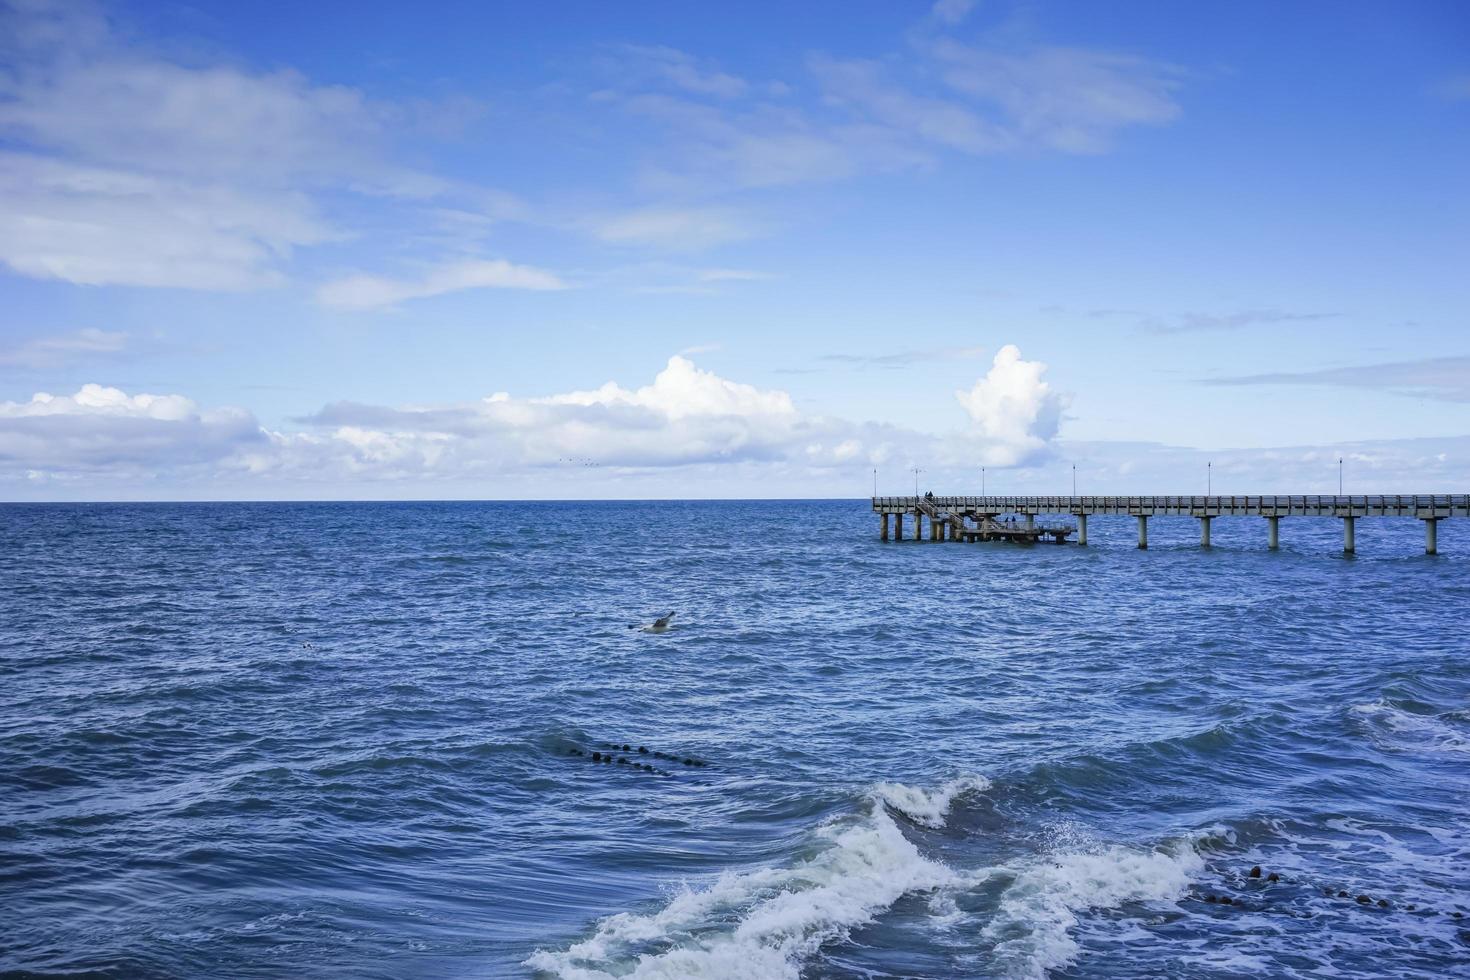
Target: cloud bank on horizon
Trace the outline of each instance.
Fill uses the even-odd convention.
[[[822,417],[799,411],[790,393],[728,380],[674,354],[647,385],[630,389],[611,381],[595,389],[526,397],[498,392],[468,404],[392,407],[342,402],[325,405],[293,431],[272,431],[242,407],[202,408],[184,395],[133,394],[90,382],[73,395],[36,394],[26,402],[0,402],[0,456],[34,484],[63,485],[81,480],[146,483],[171,474],[198,485],[221,471],[253,490],[284,492],[357,480],[386,486],[403,481],[439,481],[455,486],[501,474],[593,466],[626,473],[705,465],[766,463],[817,471],[883,465],[923,445],[926,459],[958,467],[975,454],[1005,467],[1037,462],[1045,456],[1057,431],[1062,400],[1043,379],[1045,364],[1023,360],[1014,345],[997,352],[988,374],[960,397],[971,424],[945,439],[873,423]]]
[[[0,497],[844,495],[927,480],[973,491],[978,468],[1007,471],[1011,486],[1060,492],[1065,468],[1084,462],[1100,493],[1188,489],[1205,451],[1247,491],[1306,491],[1331,459],[1354,458],[1379,491],[1438,489],[1470,481],[1470,349],[1466,345],[1470,143],[1459,9],[1427,0],[1392,11],[1347,5],[1327,38],[1314,12],[1253,3],[1104,11],[1023,3],[813,4],[798,10],[705,6],[648,12],[587,5],[576,26],[532,7],[511,24],[476,6],[429,17],[403,8],[368,24],[349,5],[261,12],[212,0],[184,12],[113,0],[0,0]],[[1318,51],[1319,84],[1301,86],[1300,39]],[[1382,85],[1359,84],[1369,62]]]

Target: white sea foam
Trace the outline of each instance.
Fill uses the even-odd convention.
[[[951,780],[935,790],[924,790],[897,783],[882,782],[875,785],[870,793],[873,797],[917,823],[930,828],[940,828],[945,824],[950,808],[957,797],[967,792],[982,792],[990,787],[990,781],[984,777],[971,775]]]
[[[983,934],[995,944],[995,954],[1005,972],[1013,976],[1044,977],[1048,971],[1066,966],[1076,958],[1080,948],[1072,934],[1078,923],[1078,912],[1117,907],[1129,902],[1173,902],[1183,895],[1192,878],[1205,864],[1192,842],[1179,842],[1151,850],[1114,845],[1083,852],[1054,853],[1011,869],[1015,880],[1001,895],[996,915]]]
[[[965,880],[944,865],[923,856],[885,809],[894,806],[927,826],[940,826],[956,795],[987,784],[982,779],[956,780],[928,793],[898,784],[883,784],[872,791],[869,809],[858,819],[830,823],[817,831],[817,853],[793,866],[726,873],[705,889],[684,889],[658,911],[645,915],[621,913],[602,920],[593,936],[562,951],[538,951],[525,962],[534,969],[571,980],[720,977],[730,980],[772,980],[799,977],[801,965],[825,944],[839,941],[910,892],[936,893],[965,887]],[[939,899],[933,907],[947,914],[951,906]]]
[[[1355,714],[1369,718],[1400,735],[1411,737],[1421,746],[1434,750],[1459,753],[1470,753],[1470,732],[1441,716],[1423,715],[1405,711],[1383,700],[1355,705],[1350,710]],[[1454,718],[1456,713],[1451,713],[1450,718]]]

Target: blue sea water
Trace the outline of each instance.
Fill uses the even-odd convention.
[[[880,541],[865,501],[806,502],[66,505],[0,506],[0,973],[108,977],[1027,977],[1450,976],[1470,973],[1470,880],[1470,523],[1442,522],[1439,557],[1425,556],[1418,521],[1360,520],[1357,557],[1343,557],[1337,521],[1283,520],[1281,551],[1266,552],[1264,521],[1220,518],[1205,552],[1191,520],[1154,519],[1142,553],[1130,518],[1092,519],[1090,547]],[[628,628],[673,609],[675,629],[655,636]]]

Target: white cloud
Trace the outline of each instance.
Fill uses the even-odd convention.
[[[253,71],[237,65],[174,61],[128,42],[91,6],[41,4],[0,9],[0,137],[9,149],[0,155],[0,263],[21,275],[83,284],[237,290],[279,285],[295,249],[347,238],[349,232],[324,215],[327,194],[341,213],[351,200],[372,197],[378,225],[394,219],[421,225],[430,198],[451,198],[474,211],[503,213],[504,199],[394,163],[394,148],[408,134],[436,133],[471,116],[463,100],[443,104],[380,102],[349,86],[319,85],[292,71]]]
[[[957,91],[1000,109],[1020,145],[1030,144],[1069,153],[1096,153],[1109,149],[1114,132],[1129,126],[1166,124],[1179,116],[1180,108],[1171,96],[1179,81],[1179,70],[1133,56],[1080,48],[1050,47],[1016,53],[964,45],[951,39],[939,39],[930,50],[944,68],[944,79]]]
[[[1449,101],[1465,101],[1470,100],[1470,73],[1461,73],[1444,78],[1435,88],[1436,93],[1442,98]]]
[[[262,441],[263,435],[250,413],[234,409],[202,411],[189,399],[178,395],[128,394],[118,389],[89,383],[72,395],[62,397],[40,392],[27,402],[0,402],[0,473],[23,471],[59,476],[100,473],[112,476],[148,477],[190,466],[226,464],[249,445]]]
[[[749,418],[770,417],[792,418],[797,414],[790,396],[784,391],[762,390],[750,385],[725,380],[711,372],[699,369],[687,358],[675,354],[650,385],[631,391],[611,382],[595,390],[556,395],[540,400],[546,404],[631,406],[650,409],[674,420],[695,416],[725,416]]]
[[[629,46],[624,49],[630,57],[628,61],[636,68],[641,68],[684,90],[695,94],[728,99],[742,96],[749,88],[748,83],[739,77],[701,66],[697,59],[684,52],[664,46]]]
[[[967,17],[974,5],[974,0],[936,0],[931,9],[930,14],[931,18],[946,25],[954,25],[960,23]]]
[[[391,307],[408,300],[430,297],[468,289],[487,288],[534,290],[558,290],[567,288],[566,284],[552,272],[534,267],[512,264],[503,260],[461,260],[433,268],[420,278],[409,280],[388,278],[366,274],[356,274],[325,283],[317,291],[318,301],[327,306],[348,310],[364,310]]]
[[[649,246],[677,250],[697,250],[748,238],[758,232],[758,226],[748,217],[730,209],[715,207],[682,208],[678,207],[648,207],[607,217],[594,224],[594,232],[602,240],[611,244]]]
[[[969,108],[949,100],[917,96],[893,84],[885,78],[881,66],[873,61],[845,61],[819,56],[811,59],[810,66],[829,100],[866,115],[885,126],[909,133],[925,141],[976,154],[1000,152],[1014,147],[1018,142],[1004,127],[988,121]]]
[[[329,241],[335,233],[320,219],[311,200],[300,193],[237,189],[224,184],[180,181],[124,170],[84,166],[41,156],[0,153],[0,261],[21,275],[88,285],[126,285],[237,291],[275,285],[283,280],[278,265],[295,247]]]
[[[970,389],[956,392],[957,399],[972,419],[974,435],[979,437],[984,460],[991,465],[1015,465],[1036,460],[1043,454],[1058,430],[1065,399],[1041,378],[1047,367],[1044,363],[1023,360],[1016,345],[1006,345],[996,353],[990,371]]]
[[[113,355],[123,352],[128,345],[129,335],[125,332],[86,328],[70,334],[47,337],[37,337],[6,347],[0,347],[0,365],[33,369],[53,368],[94,357]]]
[[[963,18],[963,4],[940,4],[921,23],[906,54],[875,61],[812,55],[807,66],[823,100],[815,109],[801,109],[791,98],[756,97],[725,105],[663,92],[603,93],[630,112],[662,125],[667,138],[657,143],[643,177],[647,187],[678,193],[778,186],[930,165],[941,148],[976,155],[1042,150],[1089,154],[1107,151],[1118,132],[1130,127],[1167,124],[1181,113],[1172,95],[1182,75],[1176,68],[1131,55],[1082,48],[1048,47],[1020,50],[965,44],[937,32]]]
[[[29,471],[55,481],[90,472],[137,479],[153,472],[171,480],[253,486],[263,480],[322,485],[342,480],[452,482],[556,470],[571,461],[630,473],[679,467],[754,466],[817,468],[849,465],[923,442],[922,437],[800,413],[788,393],[725,379],[676,354],[646,386],[628,388],[611,381],[596,389],[533,397],[514,397],[504,391],[474,402],[442,406],[395,408],[347,403],[328,404],[294,432],[266,431],[249,412],[233,408],[205,411],[181,395],[128,394],[116,388],[88,385],[69,397],[39,393],[29,401],[0,403],[0,483],[26,479]]]

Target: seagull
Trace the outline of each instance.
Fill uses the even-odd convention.
[[[671,612],[655,620],[652,624],[640,627],[642,632],[659,634],[667,632],[670,628],[670,622],[676,613]]]

